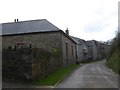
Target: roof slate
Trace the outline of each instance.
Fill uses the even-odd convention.
[[[51,23],[45,19],[40,19],[42,20],[36,20],[22,21],[15,22],[9,23],[3,23],[2,26],[2,35],[6,35],[19,34],[28,33],[39,32],[54,31],[59,31],[60,29],[59,28],[55,26]]]
[[[86,41],[86,45],[88,46],[92,46],[93,44],[92,40],[90,41]]]
[[[72,39],[78,44],[83,44],[81,45],[85,44],[85,40],[75,37],[71,36]]]

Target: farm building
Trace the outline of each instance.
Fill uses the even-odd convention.
[[[87,47],[85,41],[85,40],[75,37],[71,36],[72,39],[76,42],[76,46],[77,58],[77,63],[84,62],[87,60],[87,51],[88,53]]]
[[[2,37],[3,65],[3,76],[13,78],[18,77],[16,78],[21,78],[21,75],[23,79],[27,78],[28,79],[40,79],[49,74],[53,72],[61,67],[68,66],[68,65],[76,63],[76,48],[75,46],[76,42],[69,37],[69,35],[65,33],[57,27],[45,19],[38,20],[20,21],[19,22],[18,19],[14,21],[16,22],[5,23],[1,24],[2,28]]]

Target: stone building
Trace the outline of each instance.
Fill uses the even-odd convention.
[[[101,43],[101,42],[93,40],[89,41],[86,41],[86,45],[88,50],[87,59],[92,60],[100,60],[106,58],[107,55],[109,50],[109,45]]]
[[[97,59],[102,59],[103,57],[103,56],[104,50],[103,52],[104,48],[102,45],[103,44],[97,41],[95,41],[97,46]]]
[[[88,51],[87,59],[90,60],[96,60],[97,58],[97,45],[95,41],[96,40],[89,40],[91,41],[86,41],[86,44]]]
[[[101,42],[102,50],[102,58],[106,58],[108,54],[110,45],[109,45],[102,43]]]
[[[109,48],[109,45],[103,43],[98,41],[95,41],[97,48],[97,58],[98,60],[106,58],[107,55],[109,51],[108,52]]]
[[[69,37],[69,35],[68,35],[61,30],[45,19],[38,20],[22,21],[18,21],[18,19],[14,21],[16,22],[7,23],[3,23],[2,26],[2,48],[5,49],[9,47],[14,48],[16,46],[18,47],[29,46],[33,48],[43,49],[44,50],[50,52],[52,49],[55,52],[59,51],[59,56],[56,58],[50,58],[50,61],[49,59],[48,63],[51,62],[53,63],[44,69],[44,70],[52,68],[51,71],[55,71],[57,69],[64,66],[68,66],[68,65],[76,63],[76,42]],[[38,70],[41,74],[41,71],[39,71],[40,65],[39,67],[39,63],[31,61],[30,66],[31,64],[31,72],[34,77],[36,77],[36,75],[40,76],[38,72]],[[24,75],[26,73],[25,71]],[[54,68],[55,70],[53,70]]]
[[[87,60],[87,48],[85,42],[85,40],[75,37],[71,36],[71,37],[76,43],[76,47],[77,59],[77,63],[84,62]]]

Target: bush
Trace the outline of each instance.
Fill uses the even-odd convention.
[[[109,67],[115,72],[119,74],[120,74],[120,33],[118,33],[114,39],[113,38],[112,45],[111,44],[110,48],[107,60],[107,66]]]

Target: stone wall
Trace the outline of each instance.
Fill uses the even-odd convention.
[[[75,64],[76,62],[76,47],[75,43],[68,39],[67,36],[62,35],[62,54],[63,66],[66,66],[71,64]],[[66,56],[66,54],[67,54],[67,55]]]
[[[2,41],[2,45],[3,47],[1,48],[5,48],[9,46],[13,46],[17,43],[22,42],[29,45],[30,43],[32,47],[34,47],[43,48],[49,50],[47,49],[51,49],[51,47],[55,48],[53,47],[61,48],[61,43],[60,45],[61,41],[61,37],[60,39],[61,35],[59,32],[54,32],[52,33],[43,33],[29,34],[16,35],[8,36],[3,36]]]
[[[32,48],[31,57],[33,57],[28,60],[28,61],[33,62],[28,64],[30,65],[23,64],[26,66],[24,67],[30,66],[32,67],[28,69],[31,69],[32,77],[32,79],[39,79],[43,78],[47,75],[48,75],[58,69],[62,66],[62,56],[61,52],[62,48],[61,49],[62,42],[61,33],[59,32],[55,32],[51,33],[51,32],[49,33],[45,33],[29,34],[17,35],[7,36],[3,36],[2,40],[3,50],[8,48],[11,47],[11,51],[14,52],[13,48],[14,49],[18,43],[22,43],[23,44],[27,47],[27,46],[31,46]],[[15,67],[13,63],[15,62],[11,62],[12,64],[11,63],[11,68]],[[18,58],[17,57],[13,58],[16,59],[13,61],[18,62]],[[27,72],[27,71],[23,73],[24,75],[29,76]],[[58,50],[60,54],[57,56],[56,57],[56,52],[58,52]],[[19,68],[21,67],[18,67],[22,64],[20,64],[16,66]],[[34,56],[34,51],[37,55]],[[18,76],[19,78],[19,74],[18,72]],[[6,56],[5,54],[4,58]],[[22,57],[24,57],[23,54]],[[8,65],[4,64],[5,65],[7,66]],[[41,51],[42,49],[42,53]],[[12,53],[14,54],[16,53]],[[30,70],[29,71],[30,73]],[[5,73],[6,75],[6,72]]]
[[[82,56],[81,58],[82,54],[81,56],[81,45],[80,44],[76,44],[76,48],[77,52],[75,53],[77,53],[77,57],[76,58],[77,62],[75,63],[80,63],[81,61]]]
[[[93,59],[93,46],[88,45],[87,48],[88,49],[87,58],[89,60]]]
[[[97,53],[97,46],[94,40],[92,40],[93,46],[93,60],[97,60],[97,56],[98,58]]]
[[[11,49],[13,48],[9,47],[7,48],[2,50],[3,54],[2,52],[2,61],[3,59],[2,64],[2,76],[3,78],[7,78],[21,80],[27,80],[31,78],[32,77],[31,73],[32,75],[31,71],[32,73],[32,64],[31,66],[32,62],[32,52],[30,48],[29,47],[27,48],[22,48],[16,49],[18,48]]]
[[[18,61],[18,57],[17,59],[15,52],[18,53],[18,51],[14,50],[15,47],[24,49],[23,46],[28,47],[32,49],[29,50],[31,50],[30,57],[32,57],[28,60],[27,58],[26,61],[32,62],[28,64],[24,63],[23,66],[28,67],[29,71],[24,72],[23,74],[27,76],[25,77],[31,77],[31,79],[39,79],[43,78],[51,73],[55,71],[61,67],[76,63],[76,49],[75,44],[72,40],[68,39],[67,35],[66,35],[62,32],[47,32],[45,33],[37,33],[31,34],[15,35],[3,36],[2,40],[3,50],[4,50],[10,47],[11,48],[11,52],[14,52],[14,60],[16,62]],[[21,61],[25,61],[24,60],[28,55],[21,54],[20,59],[21,57]],[[10,67],[12,68],[16,67],[14,63],[15,62],[10,62],[12,63]],[[20,68],[20,65],[22,64],[18,64],[17,67]],[[22,69],[18,69],[21,70],[20,72],[23,72],[24,68],[23,67],[23,71]],[[7,68],[6,62],[5,63],[4,65],[6,65],[5,68]],[[67,45],[67,53],[66,50],[66,43]],[[30,76],[28,73],[28,72],[32,74]],[[8,60],[5,58],[6,60],[2,60],[4,61],[6,61]],[[22,75],[19,76],[19,72],[18,74],[18,78],[19,77]],[[7,54],[3,56],[5,57]],[[21,45],[19,46],[18,46],[19,44]],[[65,54],[68,53],[68,55]],[[21,44],[23,45],[22,47]],[[8,53],[10,54],[12,53]],[[11,55],[7,55],[9,56]],[[20,61],[19,63],[21,63]],[[5,73],[6,75],[6,72]]]

